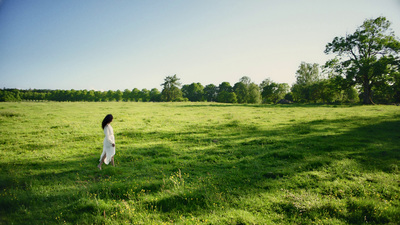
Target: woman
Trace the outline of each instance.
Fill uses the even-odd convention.
[[[113,120],[113,116],[109,113],[104,119],[102,123],[102,127],[104,131],[105,137],[103,143],[103,151],[100,158],[100,162],[97,167],[101,170],[101,165],[102,167],[103,162],[107,165],[108,165],[110,161],[114,167],[115,144],[115,141],[114,136],[113,129],[110,124]]]

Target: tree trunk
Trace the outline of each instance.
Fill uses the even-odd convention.
[[[363,103],[366,104],[372,104],[371,94],[371,90],[370,86],[369,81],[368,79],[365,79],[363,85],[364,92],[363,97]]]

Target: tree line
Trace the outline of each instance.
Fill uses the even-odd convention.
[[[321,102],[325,103],[344,102],[358,102],[355,89],[353,95],[345,95],[339,90],[335,98],[328,98],[321,94],[328,91],[324,90],[328,86],[320,85],[323,80],[316,82],[310,81],[316,77],[303,76],[303,71],[299,69],[296,83],[291,89],[287,83],[277,83],[268,78],[258,85],[251,81],[249,77],[245,76],[232,86],[229,82],[223,82],[217,86],[213,84],[209,84],[204,86],[200,83],[196,83],[181,85],[179,79],[176,75],[166,77],[164,83],[162,84],[163,88],[161,92],[155,88],[150,90],[144,89],[140,90],[136,88],[131,90],[127,89],[123,91],[118,90],[116,91],[111,90],[105,91],[83,90],[43,90],[31,89],[27,90],[9,89],[0,90],[0,101],[43,101],[76,102],[80,101],[93,102],[126,101],[124,102],[182,102],[186,101],[197,102],[245,103],[252,104],[266,103],[266,104],[282,102],[284,103],[297,102]],[[309,66],[312,64],[302,63],[300,67]]]
[[[296,81],[291,87],[286,83],[278,83],[268,78],[264,80],[259,84],[255,84],[249,77],[244,76],[232,86],[229,82],[223,82],[217,86],[212,83],[204,86],[200,83],[186,84],[182,86],[176,74],[165,78],[161,86],[163,87],[161,93],[156,87],[150,90],[138,88],[113,91],[75,90],[29,90],[7,89],[0,90],[0,101],[108,101],[134,101],[151,102],[189,101],[196,102],[201,101],[231,103],[247,103],[251,104],[268,103],[287,103],[291,102],[312,103],[350,103],[361,102],[365,104],[382,103],[400,103],[400,61],[399,56],[400,42],[390,27],[391,23],[384,17],[379,17],[375,19],[368,19],[352,34],[348,34],[344,37],[335,37],[332,42],[326,44],[325,54],[335,54],[335,57],[321,66],[315,63],[302,62],[296,72]]]
[[[155,102],[160,101],[161,94],[159,90],[155,88],[151,90],[144,89],[140,90],[136,88],[132,90],[125,89],[123,92],[119,90],[115,91],[111,90],[106,91],[84,90],[51,90],[39,89],[41,90],[33,89],[26,90],[10,89],[6,89],[0,90],[0,101],[58,101],[62,102],[66,101],[75,102],[79,101],[94,102],[122,101],[140,101],[147,102],[151,101]]]

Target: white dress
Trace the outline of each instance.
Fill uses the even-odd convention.
[[[110,124],[108,124],[104,127],[104,131],[105,137],[103,143],[103,151],[102,153],[99,162],[103,157],[105,153],[106,156],[104,160],[104,163],[108,165],[112,158],[115,154],[115,147],[112,146],[112,144],[115,144],[115,140],[114,136],[113,129]]]

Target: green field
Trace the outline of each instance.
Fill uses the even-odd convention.
[[[400,217],[400,106],[260,105],[247,105],[207,103],[84,103],[22,102],[22,103],[0,103],[0,224],[280,224],[399,224]],[[109,113],[114,115],[113,126],[116,138],[116,167],[104,165],[101,171],[97,169],[104,136],[101,126],[102,119]]]

